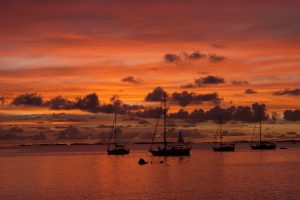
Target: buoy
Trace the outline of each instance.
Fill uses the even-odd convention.
[[[147,162],[142,158],[140,158],[138,162],[139,165],[144,165],[149,163]]]

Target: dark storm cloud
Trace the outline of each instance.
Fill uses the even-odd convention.
[[[247,89],[243,92],[246,94],[254,94],[258,93],[258,92],[252,89]]]
[[[122,80],[122,82],[132,83],[133,84],[137,84],[141,82],[141,81],[132,76],[126,76],[128,77],[124,77]]]
[[[182,92],[175,92],[170,95],[169,101],[170,101],[177,104],[181,106],[186,106],[192,104],[200,104],[206,102],[215,103],[213,104],[218,104],[221,100],[217,93],[201,94],[197,94],[192,92],[184,91]],[[161,87],[156,87],[153,91],[153,92],[148,93],[148,94],[145,98],[146,101],[158,102],[162,102],[165,92]]]
[[[224,61],[226,58],[224,56],[220,56],[215,54],[211,54],[210,56],[209,54],[209,60],[214,63],[218,63]]]
[[[180,62],[181,61],[181,57],[180,56],[175,54],[168,53],[164,55],[164,60],[167,62],[171,63]]]
[[[265,120],[269,117],[267,116],[266,111],[266,106],[267,105],[263,104],[254,103],[253,105],[252,103],[252,108],[254,116],[254,121]]]
[[[74,108],[74,106],[75,102],[67,100],[67,99],[60,96],[58,96],[51,99],[51,100],[46,102],[45,105],[46,106],[50,108],[50,109],[57,110],[69,110]]]
[[[249,82],[248,81],[234,80],[230,83],[233,85],[238,86],[244,86],[249,85]]]
[[[112,102],[108,103],[100,103],[98,96],[94,93],[88,95],[83,98],[78,98],[75,103],[74,101],[74,105],[73,109],[79,109],[90,112],[95,113],[100,113],[98,112],[105,113],[113,113],[124,114],[140,110],[144,108],[143,106],[139,105],[132,105],[126,104],[122,101],[121,101],[117,95],[113,95],[110,100]]]
[[[89,95],[83,99],[79,98],[75,101],[71,101],[61,96],[59,96],[55,97],[48,101],[44,102],[43,103],[43,98],[42,96],[35,93],[27,93],[19,95],[12,100],[11,104],[15,105],[32,106],[43,106],[51,108],[49,109],[57,110],[66,109],[64,110],[75,109],[90,110],[92,106],[88,101],[90,101],[91,95]],[[87,105],[82,105],[85,103]],[[90,106],[90,108],[87,107]]]
[[[185,120],[191,122],[201,122],[209,120],[213,121],[218,123],[222,117],[222,121],[231,121],[229,120],[237,121],[250,122],[254,122],[258,121],[261,112],[262,120],[266,120],[269,118],[268,117],[266,113],[266,108],[265,104],[261,104],[255,103],[251,106],[253,107],[245,106],[240,106],[236,107],[234,106],[227,108],[223,108],[218,105],[206,111],[202,109],[196,109],[189,113],[186,111],[182,109],[175,113],[171,113],[169,114],[170,118],[179,119]]]
[[[251,109],[251,107],[247,106],[238,106],[235,110],[232,116],[233,118],[231,119],[238,121],[253,121],[253,113]]]
[[[99,103],[100,105],[99,99],[96,93],[91,93],[93,94],[89,94],[82,98],[81,97],[77,98],[77,99],[74,106],[75,108],[83,110],[90,112],[97,113],[99,110]]]
[[[206,112],[206,119],[208,120],[212,120],[218,122],[221,120],[224,121],[228,121],[232,119],[234,111],[235,111],[235,107],[231,107],[226,109],[224,109],[219,106],[215,106],[215,107],[211,109]]]
[[[185,85],[181,86],[181,88],[187,88],[185,89],[192,88],[201,87],[206,85],[210,85],[221,84],[225,83],[225,79],[221,77],[210,75],[209,76],[203,77],[196,79],[195,79],[193,83],[189,83]]]
[[[156,107],[152,108],[149,108],[145,109],[142,111],[138,111],[134,114],[137,116],[141,118],[158,118],[160,115],[161,117],[161,115],[163,111],[161,107]]]
[[[121,100],[120,100],[118,95],[113,95],[110,99],[111,103],[107,104],[101,104],[99,107],[99,112],[106,113],[111,113],[126,114],[144,109],[144,107],[140,105],[132,105],[126,104]]]
[[[200,79],[197,79],[195,82],[201,81],[198,83],[205,84],[218,84],[225,83],[225,82],[224,78],[216,76],[210,76],[212,75],[205,77],[204,77]]]
[[[188,120],[194,122],[200,122],[208,120],[206,118],[206,114],[204,110],[200,109],[196,109],[192,111],[187,119]]]
[[[106,113],[110,113],[127,114],[133,112],[135,112],[144,109],[144,107],[140,105],[131,105],[123,103],[122,101],[118,99],[108,104],[101,104],[99,107],[99,112]]]
[[[285,110],[284,113],[284,119],[288,121],[300,121],[300,110],[296,109],[297,110]]]
[[[169,114],[169,118],[178,119],[187,119],[189,117],[189,113],[186,111],[182,109],[179,110],[179,111],[175,113],[171,113]]]
[[[273,95],[276,96],[281,96],[285,95],[294,96],[300,96],[300,89],[283,89],[285,90],[281,90],[273,92]]]
[[[207,57],[207,55],[198,51],[195,51],[190,53],[188,52],[182,52],[179,54],[168,53],[164,55],[164,58],[165,62],[171,63],[182,64],[189,62],[194,62],[196,61]]]
[[[217,93],[203,94],[198,94],[191,92],[184,91],[180,93],[176,92],[174,92],[171,96],[171,101],[175,102],[181,106],[186,106],[192,104],[200,104],[204,102],[211,102],[217,104],[221,100],[218,95]]]
[[[188,58],[188,59],[192,60],[196,60],[201,59],[207,57],[207,55],[199,52],[197,51],[189,54],[187,54]]]
[[[69,100],[61,96],[55,97],[48,101],[44,103],[42,102],[43,97],[34,93],[30,94],[26,93],[18,96],[10,103],[14,105],[33,106],[42,106],[47,107],[54,110],[68,110],[77,109],[93,113],[100,113],[98,112],[107,113],[114,113],[116,112],[120,114],[124,114],[137,111],[145,108],[144,106],[138,105],[134,105],[126,104],[121,101],[117,95],[111,96],[111,102],[107,104],[105,103],[100,103],[97,93],[92,93],[87,95],[83,97],[79,97],[74,101]]]
[[[152,92],[148,93],[149,94],[145,97],[145,101],[154,102],[162,101],[164,96],[165,92],[162,87],[156,87]]]
[[[183,91],[181,92],[175,92],[170,95],[169,100],[170,102],[175,103],[181,106],[186,106],[192,104],[201,104],[205,102],[207,102],[217,104],[222,100],[217,93],[201,94],[197,94],[193,92]],[[154,101],[159,102],[163,100],[163,95],[164,97],[165,91],[160,87],[156,87],[153,91],[153,92],[148,93],[148,94],[145,98],[146,101]]]
[[[26,94],[22,94],[14,98],[12,102],[13,105],[17,105],[32,106],[42,106],[43,104],[43,100],[42,96],[35,93],[24,93]]]

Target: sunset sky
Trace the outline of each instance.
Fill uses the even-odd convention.
[[[36,92],[48,99],[59,94],[71,99],[96,91],[101,101],[108,102],[111,96],[118,95],[124,102],[132,104],[143,103],[146,95],[156,87],[160,86],[170,93],[186,91],[202,94],[217,92],[222,99],[221,105],[225,107],[233,105],[250,105],[255,102],[264,103],[272,110],[299,109],[300,91],[300,1],[287,0],[264,1],[260,0],[248,1],[233,0],[225,1],[173,1],[128,1],[74,0],[70,1],[46,0],[41,1],[27,0],[0,1],[0,95],[11,98],[26,92]],[[203,82],[209,76],[216,77],[224,81],[209,83]],[[201,84],[197,84],[197,80],[203,80]]]

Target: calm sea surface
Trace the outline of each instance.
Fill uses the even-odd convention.
[[[105,146],[53,146],[0,148],[0,200],[20,199],[24,200],[31,199],[72,199],[76,200],[93,199],[216,199],[300,199],[300,144],[285,143],[278,146],[288,146],[286,150],[256,151],[250,150],[248,144],[238,144],[236,152],[218,153],[212,151],[208,144],[194,144],[190,157],[170,157],[166,158],[153,157],[148,153],[146,145],[133,145],[129,156],[106,156]],[[136,163],[142,157],[148,161],[148,165],[141,166]],[[164,160],[164,164],[159,163]]]

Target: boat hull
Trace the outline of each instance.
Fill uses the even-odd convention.
[[[249,146],[252,148],[250,149],[257,150],[272,150],[276,149],[276,144],[271,142],[260,142],[258,143],[257,143],[253,145]]]
[[[154,150],[150,150],[150,152],[151,152],[153,156],[190,156],[190,148],[185,148],[183,149],[164,149]]]
[[[125,149],[107,149],[108,156],[109,155],[124,155],[129,154],[129,150]]]
[[[276,146],[274,145],[252,145],[251,148],[253,150],[272,150],[276,149]]]

